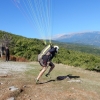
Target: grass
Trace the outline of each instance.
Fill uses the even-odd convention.
[[[52,83],[57,86],[58,85],[59,87],[63,85],[63,90],[65,87],[69,87],[69,85],[71,84],[72,86],[76,86],[78,85],[81,89],[81,87],[85,87],[83,88],[90,91],[93,90],[97,90],[95,91],[100,92],[98,89],[100,86],[100,81],[99,77],[100,77],[99,73],[91,71],[88,71],[80,68],[65,66],[67,65],[57,64],[53,71],[52,71],[50,76],[49,78],[45,77],[45,73],[47,72],[49,68],[47,70],[41,78],[42,81],[55,80],[55,82]],[[79,84],[80,83],[72,83],[74,82],[70,83],[70,84],[67,82],[69,80],[65,79],[61,81],[57,81],[56,82],[57,77],[61,76],[65,76],[69,75],[70,74],[73,76],[77,76],[81,77],[75,80],[81,79],[80,80],[83,82]],[[41,66],[37,65],[32,65],[32,69],[34,66],[34,69],[29,70],[26,72],[28,75],[32,75],[33,77],[37,77],[38,74],[40,69],[41,69]],[[73,77],[72,79],[74,79]]]
[[[13,74],[16,76],[12,76],[7,78],[1,78],[0,80],[6,85],[1,85],[1,89],[7,88],[9,86],[16,86],[21,88],[22,86],[23,90],[23,92],[22,92],[16,96],[16,100],[29,100],[27,99],[36,100],[100,100],[100,73],[95,72],[82,69],[77,67],[69,66],[61,64],[55,64],[56,66],[52,72],[51,73],[49,77],[45,77],[45,75],[48,71],[50,69],[47,69],[47,70],[41,78],[40,81],[43,84],[40,84],[36,85],[34,79],[35,78],[36,78],[40,71],[41,67],[38,62],[31,62],[27,63],[28,68],[27,69],[25,72],[26,73],[17,74]],[[70,80],[81,80],[81,82],[67,82]],[[57,77],[64,78],[61,80],[57,80]],[[70,79],[66,78],[67,75],[71,76],[70,77]],[[23,88],[24,85],[27,87]],[[1,94],[3,92],[1,91],[0,91]]]

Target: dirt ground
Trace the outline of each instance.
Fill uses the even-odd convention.
[[[73,67],[60,64],[56,64],[56,66],[55,68],[49,77],[45,77],[45,75],[42,77],[39,84],[35,84],[35,80],[34,79],[38,74],[40,69],[41,69],[38,63],[36,62],[29,62],[25,63],[21,62],[5,62],[1,61],[0,64],[0,100],[100,100],[100,73],[89,71],[87,71],[83,69]]]

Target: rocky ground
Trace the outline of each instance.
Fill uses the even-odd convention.
[[[100,100],[100,73],[89,71],[84,70],[79,68],[72,67],[60,64],[56,64],[56,67],[50,76],[48,77],[43,76],[41,79],[39,84],[35,84],[35,82],[34,78],[36,77],[39,72],[40,68],[39,64],[36,62],[11,62],[13,61],[5,62],[0,60],[0,100]]]

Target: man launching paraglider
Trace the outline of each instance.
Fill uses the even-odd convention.
[[[52,60],[56,54],[57,52],[58,54],[59,47],[57,46],[51,46],[49,50],[47,51],[45,55],[42,56],[42,58],[38,60],[40,64],[42,67],[42,68],[39,74],[36,79],[36,85],[38,83],[40,78],[46,70],[48,67],[49,65],[50,67],[50,68],[48,72],[45,76],[48,77],[48,76],[52,70],[53,70],[55,66],[52,62]]]

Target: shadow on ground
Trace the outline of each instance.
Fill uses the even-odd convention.
[[[43,84],[51,82],[56,81],[55,79],[51,79],[51,80],[44,82],[37,83],[39,84]]]
[[[80,76],[74,76],[71,74],[69,74],[65,76],[58,76],[56,79],[52,79],[48,81],[44,82],[37,83],[39,84],[43,84],[56,81],[56,80],[60,81],[68,78],[70,79],[74,79],[72,78],[77,79],[75,78],[80,78]]]

